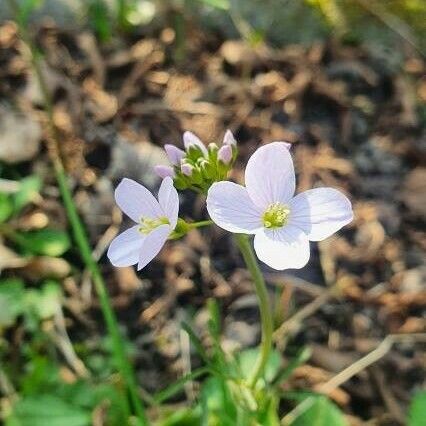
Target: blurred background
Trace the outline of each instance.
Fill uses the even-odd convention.
[[[333,391],[330,396],[341,408],[350,424],[406,425],[407,408],[415,392],[424,386],[425,347],[414,338],[425,331],[425,308],[426,118],[426,3],[422,0],[157,0],[22,0],[19,15],[10,11],[8,1],[0,0],[0,409],[7,425],[65,425],[60,413],[74,413],[81,420],[69,425],[87,425],[87,412],[95,425],[120,424],[121,409],[114,381],[111,348],[90,277],[69,232],[66,215],[48,157],[52,155],[42,90],[28,61],[28,52],[19,39],[17,21],[25,25],[39,54],[47,89],[53,98],[52,116],[61,141],[60,154],[71,179],[73,194],[107,284],[141,384],[148,393],[160,390],[188,370],[189,343],[180,330],[181,320],[191,321],[201,336],[205,336],[207,298],[218,299],[223,317],[224,343],[229,350],[255,346],[261,336],[257,309],[249,278],[232,240],[218,228],[195,230],[185,238],[167,245],[155,261],[139,274],[132,268],[113,269],[104,255],[111,239],[128,224],[114,204],[113,190],[122,177],[134,178],[155,191],[159,185],[151,167],[167,162],[162,147],[166,142],[180,146],[182,131],[191,130],[207,143],[220,143],[227,127],[234,132],[241,152],[231,179],[242,183],[245,163],[259,145],[277,140],[291,142],[297,170],[299,191],[318,186],[331,186],[346,192],[354,203],[355,221],[329,240],[313,245],[312,260],[303,270],[280,273],[264,268],[274,300],[277,324],[290,319],[289,325],[275,340],[285,357],[291,357],[305,344],[313,352],[308,362],[295,370],[286,387],[313,390],[380,344],[387,335],[404,333],[415,336],[394,346],[376,363]],[[204,200],[184,192],[181,211],[185,218],[206,219]],[[59,421],[46,423],[42,407],[58,412]],[[195,398],[191,387],[174,402],[178,406]]]

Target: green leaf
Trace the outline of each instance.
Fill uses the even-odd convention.
[[[44,320],[53,316],[59,310],[61,299],[61,293],[59,285],[53,281],[47,281],[40,290],[31,289],[26,291],[25,300],[27,308],[36,314],[38,319]]]
[[[203,385],[201,392],[201,402],[202,416],[201,425],[234,426],[236,423],[236,408],[233,404],[229,390],[224,381],[217,377],[210,377]]]
[[[13,204],[11,199],[9,195],[2,193],[0,193],[0,223],[4,223],[11,216],[13,212]]]
[[[253,371],[253,367],[256,363],[259,355],[259,348],[250,348],[239,353],[237,357],[237,362],[241,372],[242,378],[246,379],[250,378]],[[281,365],[281,357],[278,351],[273,350],[269,355],[268,360],[265,367],[264,377],[267,382],[272,382],[276,376],[278,372]]]
[[[14,211],[16,215],[19,211],[29,203],[32,202],[39,193],[41,189],[42,183],[41,179],[36,176],[30,176],[21,180],[20,183],[19,191],[13,195],[14,207]]]
[[[16,233],[13,238],[15,242],[23,248],[34,254],[50,256],[55,257],[60,256],[68,250],[70,246],[70,241],[68,236],[65,232],[46,228],[44,229],[33,231]]]
[[[426,391],[418,391],[414,396],[411,402],[409,410],[408,419],[408,426],[422,426],[425,424],[426,414]]]
[[[166,415],[166,418],[161,421],[158,426],[200,426],[200,412],[199,407],[193,408],[187,408],[172,412],[171,414]]]
[[[91,423],[91,412],[75,406],[53,395],[38,395],[25,398],[18,401],[13,408],[13,412],[11,418],[7,419],[6,425],[27,426],[89,426]]]
[[[307,404],[307,409],[293,421],[292,426],[347,426],[348,424],[339,408],[327,398],[324,396],[318,396],[316,397],[310,397],[304,400],[301,404]]]
[[[205,4],[212,7],[223,10],[229,10],[230,8],[230,4],[229,0],[198,0]]]
[[[25,307],[24,298],[25,292],[23,282],[18,279],[8,279],[0,281],[0,327],[7,327],[13,324],[18,316],[22,313]]]

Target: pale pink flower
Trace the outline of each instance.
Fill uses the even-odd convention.
[[[115,190],[115,198],[118,205],[125,214],[134,221],[135,225],[118,235],[110,244],[107,255],[113,265],[122,267],[137,264],[138,271],[144,267],[158,254],[177,224],[179,205],[178,194],[170,177],[166,177],[162,182],[158,195],[158,201],[147,188],[130,179],[124,178]]]
[[[245,187],[228,181],[214,183],[208,191],[207,208],[212,220],[223,229],[236,233],[254,234],[254,248],[259,259],[271,267],[278,270],[303,267],[308,262],[310,254],[309,241],[320,241],[328,237],[353,220],[352,206],[347,197],[337,190],[330,188],[319,188],[306,191],[294,196],[295,188],[295,175],[293,163],[287,144],[280,142],[273,142],[258,149],[249,159],[245,173]]]

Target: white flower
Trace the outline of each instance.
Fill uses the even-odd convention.
[[[178,217],[179,203],[177,192],[170,177],[166,177],[162,182],[158,195],[158,202],[147,188],[130,179],[124,178],[115,190],[115,198],[118,205],[123,212],[137,224],[118,235],[111,243],[107,255],[113,265],[122,267],[136,264],[139,271],[148,264],[159,252],[176,226]]]
[[[293,162],[287,145],[282,142],[273,142],[258,149],[249,159],[245,173],[246,187],[227,181],[215,183],[208,190],[207,208],[212,220],[223,229],[236,233],[254,234],[254,248],[259,259],[271,267],[278,270],[303,267],[308,262],[310,254],[309,241],[320,241],[328,237],[345,225],[352,221],[353,215],[351,204],[347,197],[337,190],[330,188],[321,188],[309,190],[294,196],[295,188],[295,176]]]

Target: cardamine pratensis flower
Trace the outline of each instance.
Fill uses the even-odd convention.
[[[115,190],[115,198],[120,209],[136,223],[130,228],[118,235],[110,244],[107,255],[113,265],[121,267],[137,264],[137,269],[140,270],[148,264],[159,252],[176,226],[178,218],[179,204],[178,194],[173,185],[172,177],[166,177],[161,184],[158,195],[158,201],[146,187],[130,179],[124,178]]]
[[[254,234],[254,249],[259,259],[274,269],[302,268],[308,262],[310,255],[309,241],[320,241],[328,237],[353,220],[352,204],[347,197],[335,189],[329,188],[318,188],[309,190],[294,196],[295,188],[295,175],[293,163],[289,150],[289,145],[282,142],[273,142],[258,149],[249,159],[245,172],[245,187],[228,181],[214,183],[209,189],[207,199],[207,208],[211,218],[219,227],[234,233]]]

